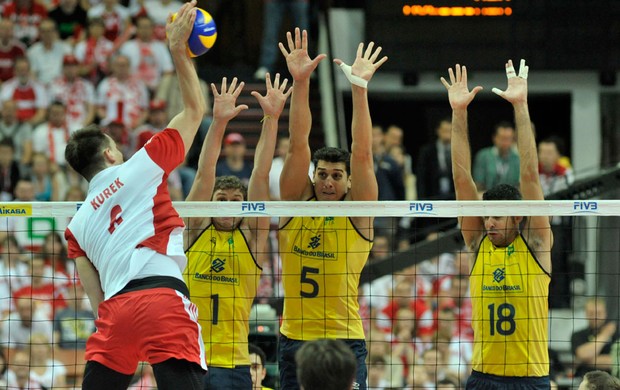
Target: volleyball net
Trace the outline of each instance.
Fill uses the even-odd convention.
[[[272,222],[266,251],[254,254],[262,269],[251,275],[240,273],[229,279],[257,278],[256,297],[227,297],[234,302],[252,299],[249,342],[256,344],[266,352],[267,376],[263,384],[278,389],[277,345],[285,298],[300,308],[288,316],[305,327],[304,308],[309,299],[328,313],[324,319],[326,330],[335,322],[358,321],[350,318],[334,318],[348,312],[339,306],[355,301],[368,351],[367,365],[369,388],[452,388],[463,388],[472,367],[473,352],[472,307],[469,285],[471,250],[464,247],[457,217],[549,216],[555,240],[551,253],[553,269],[549,291],[548,340],[551,377],[562,387],[571,387],[574,378],[595,367],[617,370],[620,351],[615,344],[619,337],[616,325],[620,316],[620,200],[559,200],[555,201],[406,201],[380,202],[178,202],[173,205],[183,218],[212,217],[271,218]],[[92,207],[87,203],[53,202],[15,203],[0,203],[0,309],[2,313],[1,344],[8,370],[0,378],[0,385],[25,378],[56,388],[78,388],[83,373],[85,341],[94,330],[94,317],[72,262],[67,260],[64,231],[71,218],[80,207]],[[340,246],[333,248],[333,257],[319,245],[331,234],[346,236],[334,243],[346,243],[350,236],[339,232],[340,225],[331,223],[338,217],[374,218],[374,242],[360,275],[349,275],[350,267],[326,276],[309,262],[355,261],[360,253],[348,253]],[[293,275],[282,266],[284,249],[279,242],[286,225],[278,231],[278,218],[289,219],[293,217],[326,218],[319,232],[302,232],[294,236],[307,241],[292,250],[299,260]],[[217,294],[218,269],[211,260],[208,269],[194,273],[200,281],[209,280],[216,288],[198,299],[209,299],[210,325],[204,342],[223,339],[218,333],[216,306],[225,307],[227,298]],[[494,332],[510,333],[512,326],[510,309],[493,308]],[[336,297],[320,290],[339,284],[358,284],[358,296]],[[149,366],[141,366],[135,380],[137,388],[155,388]],[[297,297],[286,296],[282,280],[293,276],[299,284]],[[578,348],[589,342],[596,338],[596,356],[586,357]],[[227,335],[225,343],[247,345],[248,340],[235,340]],[[244,318],[228,319],[223,313],[219,321],[248,321]],[[518,346],[505,345],[506,352]]]

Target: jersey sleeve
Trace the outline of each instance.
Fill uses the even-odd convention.
[[[83,256],[87,256],[83,249],[82,249],[72,233],[68,227],[65,231],[65,238],[67,242],[67,257],[73,259]]]
[[[150,158],[168,174],[184,161],[185,155],[185,148],[183,140],[177,130],[168,128],[154,136],[148,141],[144,147]]]

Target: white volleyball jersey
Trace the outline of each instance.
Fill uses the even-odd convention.
[[[156,135],[141,149],[123,164],[107,168],[95,175],[89,184],[89,191],[86,199],[71,221],[65,232],[70,258],[87,256],[98,271],[104,295],[108,299],[122,289],[130,280],[145,276],[144,268],[153,269],[157,262],[161,262],[161,268],[169,270],[170,259],[180,267],[178,271],[163,273],[178,278],[187,261],[184,252],[182,235],[184,223],[172,205],[167,185],[167,175],[184,160],[184,143],[179,133],[173,129],[167,129]]]

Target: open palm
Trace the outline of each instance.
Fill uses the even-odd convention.
[[[454,70],[450,67],[449,70],[450,83],[443,77],[441,77],[441,81],[448,91],[450,106],[451,104],[452,109],[465,109],[471,102],[477,93],[482,90],[482,86],[476,86],[470,91],[467,84],[467,70],[465,66],[461,67],[458,63]]]
[[[227,79],[225,76],[222,80],[221,88],[221,92],[219,92],[214,84],[210,84],[214,98],[213,117],[227,122],[237,116],[239,112],[248,108],[248,105],[242,105],[236,106],[236,101],[244,86],[244,82],[242,82],[237,85],[237,77],[233,78],[230,86],[227,86]]]

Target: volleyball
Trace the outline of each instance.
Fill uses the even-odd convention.
[[[188,51],[191,57],[196,57],[205,54],[215,43],[217,36],[217,32],[216,25],[211,15],[206,11],[200,8],[196,8],[196,18],[189,38],[187,44]],[[173,21],[176,17],[176,12],[173,16]]]

